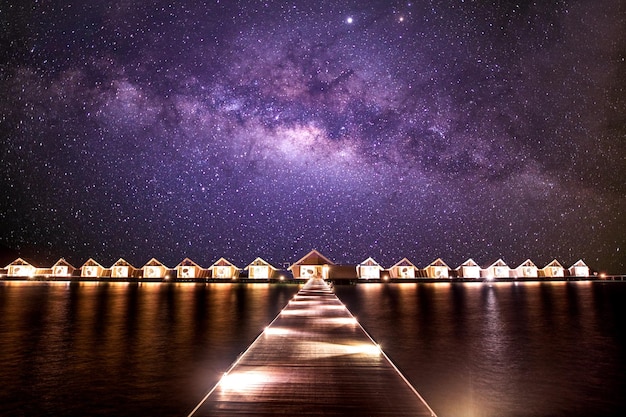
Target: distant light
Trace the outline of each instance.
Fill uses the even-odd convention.
[[[350,16],[346,18],[345,22],[348,24],[352,24],[354,21],[353,17]]]

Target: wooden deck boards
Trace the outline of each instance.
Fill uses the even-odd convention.
[[[261,416],[278,415],[301,416],[434,416],[433,412],[375,344],[324,281],[311,279],[259,337],[241,356],[213,389],[189,416]]]

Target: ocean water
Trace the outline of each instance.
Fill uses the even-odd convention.
[[[296,285],[256,284],[155,284],[0,282],[0,416],[186,416],[227,369],[299,289]],[[626,416],[626,283],[575,282],[569,283],[366,284],[355,286],[336,286],[337,293],[440,417],[489,416]]]
[[[626,283],[576,282],[541,283],[499,283],[366,285],[350,288],[336,287],[337,294],[423,396],[440,417],[543,417],[626,416]]]

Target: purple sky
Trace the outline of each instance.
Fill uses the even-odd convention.
[[[501,257],[513,268],[529,257],[541,267],[556,257],[567,267],[582,257],[595,270],[626,274],[626,10],[621,0],[554,1],[225,1],[199,2],[129,1],[11,1],[0,4],[0,132],[1,154],[0,245],[12,253],[53,261],[62,256],[79,266],[90,256],[107,266],[120,257],[140,266],[153,256],[172,267],[186,256],[207,267],[222,255],[242,267],[258,256],[278,265],[295,261],[315,247],[337,263],[358,263],[371,255],[386,268],[405,256],[421,268],[440,256],[452,267],[471,257],[484,266]]]

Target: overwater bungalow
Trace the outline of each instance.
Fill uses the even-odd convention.
[[[211,278],[224,279],[234,279],[238,277],[241,269],[237,267],[226,259],[222,257],[212,265],[208,268],[211,273]]]
[[[479,279],[481,274],[481,268],[473,259],[469,258],[469,259],[455,269],[459,278],[470,278]]]
[[[52,266],[51,271],[51,275],[55,277],[69,277],[73,275],[76,269],[74,266],[73,266],[63,258],[61,258]]]
[[[538,277],[538,269],[536,265],[529,259],[528,259],[514,269],[515,276],[519,278],[534,278]]]
[[[550,263],[540,270],[540,276],[553,278],[556,277],[564,277],[564,267],[555,259]]]
[[[426,277],[431,278],[449,278],[450,274],[450,269],[448,265],[440,258],[438,258],[425,268],[424,271],[426,273]]]
[[[369,257],[361,263],[356,266],[357,277],[361,279],[380,279],[380,273],[384,270],[373,258]]]
[[[279,270],[266,261],[259,257],[258,257],[243,269],[248,272],[248,279],[269,279],[274,278]]]
[[[104,267],[97,262],[93,258],[89,258],[82,266],[81,269],[81,277],[92,278],[96,278],[101,277],[110,276],[110,270]]]
[[[189,258],[186,258],[178,264],[175,268],[177,277],[180,279],[187,279],[204,278],[208,275],[208,271],[200,266]]]
[[[486,268],[481,271],[481,276],[488,279],[495,278],[506,278],[510,277],[510,268],[502,259],[498,259],[498,260]]]
[[[140,270],[136,268],[124,259],[120,258],[112,265],[110,269],[112,278],[134,278],[139,277]]]
[[[32,277],[36,275],[37,268],[29,262],[22,258],[18,258],[5,267],[7,276],[10,277]]]
[[[142,274],[143,278],[154,279],[163,279],[168,278],[171,270],[162,263],[155,258],[151,258],[142,268]]]
[[[302,279],[317,278],[328,279],[329,275],[329,268],[335,264],[330,259],[323,255],[318,251],[314,249],[300,259],[289,267],[288,270],[291,271],[295,279]]]
[[[590,274],[589,268],[581,258],[568,269],[569,275],[575,277],[588,277]]]
[[[390,278],[415,278],[417,274],[416,273],[418,268],[406,258],[404,258],[401,260],[390,268],[389,267],[389,272]]]

